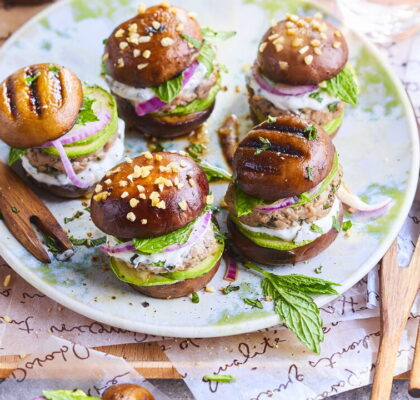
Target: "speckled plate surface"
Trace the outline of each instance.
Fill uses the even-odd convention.
[[[344,124],[335,141],[344,170],[346,184],[355,192],[374,202],[390,196],[394,201],[387,215],[373,221],[355,221],[352,237],[341,235],[326,252],[306,264],[275,268],[278,274],[297,273],[315,275],[314,268],[323,265],[320,277],[340,283],[339,291],[343,292],[357,282],[377,263],[401,228],[414,196],[418,174],[418,136],[411,106],[401,85],[374,48],[354,32],[346,32],[351,51],[351,60],[357,71],[362,89],[358,106],[347,110]],[[157,300],[143,297],[116,279],[107,267],[107,257],[97,249],[78,248],[74,257],[68,262],[55,261],[50,265],[42,265],[26,252],[10,234],[0,220],[0,254],[18,273],[39,290],[63,305],[92,319],[125,329],[153,334],[186,337],[210,337],[242,333],[272,326],[280,322],[272,310],[272,303],[264,302],[264,310],[255,310],[243,303],[242,298],[260,294],[260,277],[241,269],[237,283],[242,289],[226,296],[220,293],[200,293],[200,302],[194,305],[189,298],[173,300]],[[134,14],[137,2],[128,0],[71,0],[58,2],[34,18],[12,36],[0,50],[0,80],[21,66],[39,62],[55,62],[64,64],[79,74],[82,80],[105,85],[99,75],[103,39],[109,35],[115,25]],[[244,117],[248,112],[244,84],[244,66],[253,62],[258,41],[273,17],[279,20],[286,11],[313,14],[311,6],[299,5],[294,1],[268,0],[216,0],[210,1],[178,0],[176,3],[198,13],[201,24],[219,30],[237,30],[237,36],[219,46],[219,59],[230,68],[223,78],[228,90],[220,93],[215,110],[207,126],[212,137],[208,160],[223,167],[224,162],[214,133],[226,115],[233,112],[241,117],[243,134],[251,125]],[[48,206],[61,222],[84,208],[80,200],[66,201],[42,195]],[[63,226],[75,237],[81,238],[90,233],[97,237],[102,235],[91,223],[88,212],[80,218]],[[146,145],[137,134],[129,133],[126,143],[130,156],[146,149]],[[222,278],[225,268],[223,264],[211,285],[219,289],[227,284]],[[180,149],[186,145],[186,140],[163,143],[167,149]],[[226,185],[212,186],[216,199],[223,197]],[[0,144],[0,159],[6,160],[8,151],[7,146]],[[331,295],[317,298],[319,306],[333,299]],[[148,308],[142,305],[147,300]]]

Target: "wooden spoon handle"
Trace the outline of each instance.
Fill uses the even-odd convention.
[[[418,328],[415,350],[414,358],[412,368],[410,375],[409,386],[409,393],[412,397],[419,398],[420,396],[420,322]]]

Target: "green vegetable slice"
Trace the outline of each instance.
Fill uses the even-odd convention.
[[[322,126],[322,127],[327,134],[330,135],[336,131],[341,125],[343,121],[344,117],[344,111],[340,116],[330,121],[326,124]]]
[[[355,72],[353,68],[350,64],[346,64],[345,68],[337,75],[329,80],[325,81],[325,85],[322,89],[327,92],[330,96],[338,98],[347,103],[352,105],[356,105],[358,101],[358,96],[360,89],[356,76]]]
[[[100,398],[88,396],[83,391],[79,390],[52,390],[48,391],[43,391],[43,393],[44,397],[48,400],[100,400]]]

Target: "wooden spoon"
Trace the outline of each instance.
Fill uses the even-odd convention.
[[[417,241],[415,252],[408,267],[399,267],[397,263],[397,240],[395,240],[381,261],[380,276],[381,320],[381,336],[375,374],[371,396],[371,400],[385,400],[390,398],[396,359],[400,344],[401,335],[408,319],[413,302],[418,292],[420,280],[420,238]]]

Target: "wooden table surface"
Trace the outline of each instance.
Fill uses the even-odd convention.
[[[150,342],[148,343],[138,343],[97,347],[95,349],[101,351],[117,356],[120,356],[127,360],[139,373],[148,379],[182,379],[181,375],[177,371],[162,349],[160,342]],[[16,30],[26,21],[50,4],[49,2],[38,5],[25,6],[21,5],[13,5],[13,0],[2,1],[0,11],[0,45]],[[22,361],[21,356],[6,356],[0,357],[0,378],[5,378],[16,368],[18,363]],[[395,378],[407,380],[408,374],[403,374]],[[35,3],[35,1],[27,1],[27,3]]]

